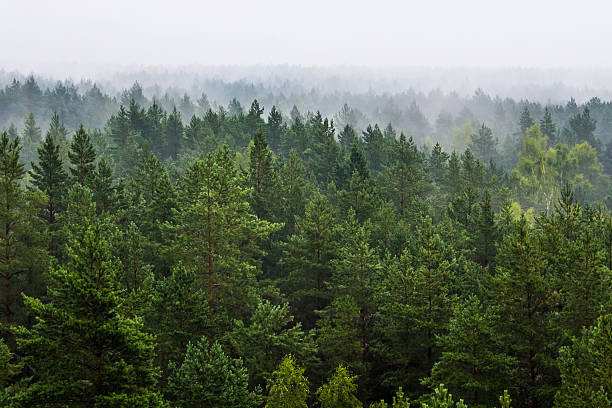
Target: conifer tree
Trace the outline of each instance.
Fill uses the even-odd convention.
[[[0,311],[4,323],[10,324],[23,322],[22,304],[19,293],[24,292],[33,295],[40,293],[41,273],[45,259],[44,250],[45,245],[43,236],[44,226],[37,214],[43,204],[43,198],[37,193],[24,191],[21,187],[21,182],[25,173],[24,166],[20,161],[20,139],[16,138],[10,141],[7,132],[3,132],[0,136],[0,288]]]
[[[250,150],[249,175],[249,185],[253,188],[252,201],[252,208],[256,215],[261,219],[272,220],[276,215],[275,207],[278,201],[276,197],[278,189],[275,171],[273,167],[273,154],[269,147],[261,127],[255,132],[253,139],[253,143]]]
[[[612,314],[607,314],[599,318],[593,327],[584,330],[579,338],[574,338],[571,345],[561,348],[557,363],[561,371],[562,385],[555,397],[555,408],[600,408],[609,407],[612,402]]]
[[[281,284],[288,293],[290,301],[296,312],[296,316],[307,329],[315,327],[315,310],[321,310],[329,303],[329,295],[324,283],[331,278],[332,270],[332,260],[336,258],[336,250],[337,228],[333,210],[325,197],[317,193],[306,206],[304,217],[296,217],[296,233],[288,239],[282,264],[287,276]]]
[[[553,121],[552,114],[548,106],[545,107],[545,112],[543,117],[540,121],[540,129],[544,135],[546,135],[553,145],[557,136],[557,132],[555,123]]]
[[[280,226],[259,219],[249,211],[248,197],[249,191],[242,186],[242,181],[237,174],[233,158],[227,147],[222,147],[202,160],[195,161],[187,171],[182,181],[182,193],[183,205],[176,229],[178,234],[173,253],[188,267],[196,267],[201,275],[202,283],[206,288],[209,307],[211,311],[217,306],[238,318],[247,317],[256,305],[258,267],[254,257],[262,255],[256,244],[267,237],[272,232],[278,230]]]
[[[118,287],[117,276],[121,266],[109,255],[108,231],[103,222],[95,219],[90,224],[81,226],[69,239],[69,260],[65,266],[56,266],[51,269],[47,303],[37,298],[25,297],[26,305],[36,317],[36,322],[31,329],[21,328],[17,331],[19,348],[27,357],[28,364],[35,373],[25,388],[20,389],[11,400],[19,406],[126,407],[153,407],[162,405],[160,397],[152,391],[155,385],[154,352],[154,337],[143,332],[141,320],[137,318],[129,319],[121,314],[121,292]]]
[[[61,210],[63,203],[63,199],[66,192],[67,175],[64,170],[64,165],[61,159],[59,146],[55,142],[53,137],[49,131],[43,144],[38,150],[38,164],[32,163],[32,169],[31,173],[32,179],[32,184],[47,195],[47,204],[44,213],[44,217],[50,227],[56,222],[56,213]]]
[[[178,155],[183,145],[184,131],[180,112],[178,112],[175,106],[170,114],[165,119],[163,123],[164,151],[164,157],[169,157],[175,161],[178,159]]]
[[[25,167],[29,170],[31,162],[36,161],[37,157],[36,152],[37,147],[41,141],[41,128],[37,124],[33,113],[30,111],[24,122],[24,128],[22,132],[22,147],[23,145],[22,160],[26,163]]]
[[[478,134],[471,134],[471,142],[469,146],[474,153],[476,159],[484,163],[489,163],[491,159],[495,156],[496,151],[497,139],[494,139],[492,130],[483,123],[481,127],[478,130]]]
[[[457,303],[453,309],[453,315],[448,324],[448,332],[440,336],[437,340],[443,351],[441,357],[432,368],[431,376],[424,381],[433,388],[442,382],[454,393],[464,396],[470,404],[484,405],[489,406],[497,397],[498,393],[508,386],[507,381],[514,365],[514,360],[502,352],[503,347],[496,329],[497,318],[493,306],[486,307],[474,296],[470,296],[466,301]]]
[[[81,124],[78,131],[77,130],[73,137],[68,155],[71,164],[70,171],[76,182],[82,186],[89,185],[95,169],[94,161],[97,156],[89,135],[85,130]]]
[[[527,130],[535,124],[528,107],[526,104],[521,111],[519,121],[519,136],[522,137],[524,136]]]
[[[507,345],[508,355],[517,361],[516,368],[510,381],[518,388],[519,404],[531,408],[550,405],[555,391],[554,384],[556,377],[553,361],[554,345],[550,344],[555,341],[551,327],[553,310],[559,301],[551,290],[551,281],[544,268],[545,263],[535,234],[530,230],[523,216],[512,233],[505,236],[498,250],[497,269],[494,281],[494,296],[500,308],[500,316],[498,330],[502,340]]]
[[[202,337],[195,343],[188,344],[184,359],[179,365],[171,363],[166,396],[178,408],[221,407],[234,407],[255,408],[260,406],[262,400],[259,387],[253,391],[248,390],[248,373],[241,360],[230,358],[222,349],[219,343],[210,344],[206,337]]]

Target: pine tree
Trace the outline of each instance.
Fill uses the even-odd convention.
[[[333,298],[342,301],[333,303],[326,309],[320,322],[319,336],[318,340],[323,353],[332,364],[344,362],[366,382],[369,377],[369,369],[370,351],[374,346],[374,317],[377,310],[374,297],[380,266],[378,257],[369,244],[370,240],[370,227],[368,222],[364,227],[358,224],[353,211],[349,211],[348,221],[342,232],[343,240],[339,254],[339,259],[334,262],[334,270],[329,285]],[[350,314],[353,319],[343,319],[349,309],[357,312]],[[361,382],[363,391],[367,393],[370,384]],[[349,348],[348,344],[354,345]]]
[[[43,144],[38,150],[38,164],[32,163],[32,168],[31,172],[32,180],[32,184],[47,195],[47,204],[44,213],[44,217],[48,224],[52,227],[56,220],[56,213],[61,210],[66,190],[68,177],[64,170],[64,165],[61,159],[59,146],[55,142],[53,137],[49,131]]]
[[[561,348],[557,363],[561,371],[562,385],[555,397],[555,408],[599,408],[610,407],[612,403],[612,315],[608,314],[599,318],[593,327],[584,330],[581,336],[573,340],[571,345]]]
[[[540,128],[543,134],[546,135],[553,145],[557,136],[557,132],[555,123],[553,121],[552,115],[550,110],[548,106],[547,106],[543,117],[540,121]]]
[[[255,408],[260,406],[262,401],[259,388],[249,392],[248,385],[249,375],[241,360],[230,358],[222,349],[219,343],[210,344],[206,337],[202,337],[197,343],[189,343],[183,361],[178,365],[171,363],[170,368],[171,374],[168,379],[166,395],[176,408],[223,407],[234,407]]]
[[[40,293],[41,273],[45,261],[43,232],[45,228],[37,214],[43,204],[43,199],[40,194],[24,191],[21,187],[21,182],[25,173],[24,166],[20,161],[20,139],[16,138],[10,141],[7,132],[3,132],[0,136],[0,285],[0,312],[3,318],[3,322],[8,324],[23,323],[24,319],[20,297],[21,291],[35,296]],[[9,335],[9,340],[13,338]],[[14,345],[9,341],[9,345]]]
[[[161,406],[161,399],[152,391],[155,384],[154,353],[154,337],[143,332],[141,320],[137,318],[129,319],[121,314],[121,292],[118,287],[117,277],[121,266],[109,255],[109,245],[105,238],[109,233],[102,221],[95,220],[84,226],[69,239],[69,262],[65,265],[51,268],[47,304],[38,298],[25,297],[25,303],[38,320],[31,329],[21,328],[17,331],[19,348],[27,357],[29,365],[35,374],[24,388],[20,389],[11,400],[19,406],[130,407],[148,407]]]
[[[461,181],[461,163],[458,156],[454,150],[450,156],[447,170],[444,179],[444,186],[447,192],[452,196],[453,196],[459,193],[463,187]]]
[[[276,217],[275,207],[278,201],[277,195],[278,189],[275,171],[273,165],[273,154],[269,147],[261,127],[255,132],[253,139],[253,143],[250,150],[249,175],[249,185],[253,188],[252,201],[252,208],[256,215],[261,219],[271,220]]]
[[[267,390],[267,394],[265,408],[307,408],[307,400],[309,392],[309,386],[308,381],[304,376],[305,369],[297,365],[292,355],[287,355],[272,374],[271,378],[268,379]]]
[[[306,206],[304,217],[296,217],[296,233],[288,239],[285,249],[285,253],[282,263],[287,276],[280,284],[288,293],[290,302],[296,312],[297,319],[308,329],[315,327],[315,310],[321,310],[329,303],[329,295],[324,283],[331,278],[332,270],[332,260],[336,258],[336,250],[337,228],[333,211],[328,201],[322,194],[316,194]]]
[[[558,300],[551,290],[551,279],[545,274],[543,257],[535,234],[531,231],[523,216],[513,232],[505,236],[498,250],[497,268],[493,287],[495,291],[492,295],[499,305],[500,311],[498,330],[502,340],[507,346],[507,353],[518,362],[509,382],[518,388],[519,404],[530,408],[550,406],[555,389],[554,385],[556,377],[553,365],[554,336],[551,328],[552,314]]]
[[[271,149],[275,152],[278,152],[280,148],[282,135],[285,129],[281,112],[275,107],[277,106],[273,106],[268,116],[267,129],[268,140],[269,140]]]
[[[579,113],[572,117],[569,121],[570,128],[574,139],[570,141],[570,144],[578,144],[585,141],[589,143],[593,147],[600,148],[600,142],[594,135],[596,127],[596,120],[591,117],[589,108],[585,107],[582,113]]]
[[[184,131],[180,113],[176,110],[176,105],[173,109],[171,114],[166,117],[163,123],[164,151],[164,157],[169,157],[175,161],[178,159],[178,155],[183,145]]]
[[[197,343],[201,336],[207,335],[212,338],[214,334],[208,324],[210,317],[207,302],[206,293],[200,282],[197,270],[193,268],[186,268],[180,264],[174,267],[169,275],[158,279],[154,282],[151,303],[145,319],[147,326],[156,333],[157,343],[157,359],[166,379],[168,373],[167,366],[170,361],[177,361],[182,358],[187,351],[188,343]]]
[[[257,307],[247,324],[241,320],[236,320],[234,329],[228,336],[231,344],[237,355],[242,357],[249,372],[251,384],[265,386],[265,380],[271,376],[274,370],[286,355],[290,354],[311,367],[317,363],[317,350],[313,332],[305,333],[300,322],[294,322],[294,318],[290,313],[289,304],[275,305],[264,299]]]
[[[98,161],[97,168],[93,175],[91,183],[92,190],[97,209],[104,212],[109,211],[118,204],[118,200],[116,188],[114,184],[113,172],[111,167],[103,155]]]
[[[429,170],[433,179],[437,183],[442,182],[446,170],[447,162],[450,156],[448,153],[444,152],[442,148],[439,143],[435,143],[437,144],[432,148],[431,154],[429,160]]]
[[[496,329],[497,318],[493,306],[486,307],[474,296],[470,296],[466,301],[456,304],[453,310],[453,315],[448,324],[448,331],[438,338],[438,344],[444,350],[440,358],[432,368],[431,376],[424,381],[432,388],[443,382],[452,392],[464,396],[469,404],[479,404],[489,406],[505,386],[514,365],[514,360],[502,352],[503,347]]]
[[[24,128],[22,132],[22,147],[23,145],[22,160],[26,163],[25,168],[30,169],[30,163],[37,160],[36,151],[37,147],[41,141],[41,128],[37,124],[33,113],[30,111],[24,122]]]
[[[497,139],[493,138],[492,130],[483,123],[479,129],[477,134],[471,134],[471,142],[469,147],[474,153],[476,159],[484,163],[489,163],[496,153]]]
[[[535,124],[528,107],[526,104],[521,111],[519,121],[519,136],[522,137],[524,136],[527,130]]]
[[[258,273],[256,257],[263,255],[257,247],[257,243],[267,238],[269,234],[279,229],[280,225],[260,220],[250,212],[248,201],[249,191],[242,186],[242,181],[237,174],[233,157],[225,146],[201,160],[196,160],[187,171],[182,181],[182,197],[184,201],[176,229],[178,235],[172,253],[188,267],[196,267],[201,275],[202,283],[207,289],[208,303],[211,313],[216,306],[238,318],[247,316],[256,305],[257,291],[257,282],[255,278]]]
[[[71,164],[70,171],[75,180],[82,186],[89,185],[95,169],[94,161],[96,157],[96,153],[91,141],[89,134],[84,130],[83,125],[80,125],[79,129],[73,137],[68,155]]]

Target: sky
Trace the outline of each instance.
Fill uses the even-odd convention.
[[[378,0],[374,1],[356,0],[218,0],[212,1],[178,0],[169,1],[153,0],[0,0],[0,68],[25,72],[59,74],[96,69],[161,66],[165,67],[237,65],[269,65],[284,64],[306,66],[350,65],[372,67],[424,66],[429,67],[487,67],[600,68],[612,67],[612,56],[608,43],[612,35],[612,1],[522,0]]]

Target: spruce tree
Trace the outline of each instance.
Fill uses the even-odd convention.
[[[95,150],[92,143],[89,135],[85,130],[81,124],[78,131],[77,130],[73,137],[68,155],[71,164],[70,171],[76,182],[82,186],[89,185],[95,169],[94,163],[96,156]]]

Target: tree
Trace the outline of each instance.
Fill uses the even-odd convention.
[[[37,124],[33,113],[30,111],[24,122],[24,128],[22,132],[22,140],[23,152],[22,156],[23,160],[26,164],[26,167],[29,168],[31,162],[36,161],[36,146],[38,146],[41,141],[41,128]]]
[[[255,278],[259,271],[256,260],[258,256],[262,255],[256,244],[267,238],[270,233],[279,229],[280,225],[261,220],[251,213],[248,201],[250,191],[243,187],[242,181],[237,174],[233,158],[227,147],[221,147],[216,152],[194,162],[187,170],[182,180],[182,209],[175,229],[177,236],[172,254],[187,267],[196,267],[200,275],[202,285],[207,288],[207,300],[211,313],[216,306],[233,316],[238,318],[248,316],[256,305],[257,293],[257,282]]]
[[[572,344],[561,348],[557,363],[561,371],[562,385],[555,397],[555,408],[576,408],[587,407],[600,408],[609,407],[612,403],[612,314],[607,314],[599,318],[593,327],[584,329],[580,337],[573,339]]]
[[[503,389],[514,365],[514,360],[502,352],[503,347],[496,329],[497,317],[493,306],[486,307],[473,295],[464,301],[455,305],[452,316],[448,324],[448,332],[438,337],[438,342],[443,351],[441,356],[432,369],[430,377],[425,380],[427,384],[434,387],[441,383],[446,384],[450,390],[457,394],[464,396],[469,403],[489,406]]]
[[[99,160],[95,171],[92,178],[91,185],[92,190],[98,211],[109,211],[118,205],[118,200],[117,187],[114,182],[112,168],[103,155]]]
[[[436,183],[442,182],[446,170],[447,162],[450,156],[448,153],[444,152],[442,148],[439,143],[435,143],[437,144],[432,148],[431,154],[429,160],[429,169],[431,176]]]
[[[84,129],[82,124],[73,137],[68,155],[71,164],[70,171],[72,175],[81,186],[88,185],[94,172],[95,168],[94,162],[96,157],[96,153],[88,133]]]
[[[167,366],[170,361],[177,361],[185,356],[188,344],[192,343],[196,344],[202,335],[208,335],[212,337],[215,333],[211,331],[207,324],[210,318],[207,302],[206,293],[200,282],[199,276],[195,268],[187,268],[182,265],[175,266],[169,275],[154,282],[151,298],[151,303],[145,319],[147,326],[156,333],[157,343],[157,360],[166,378],[168,373]]]
[[[294,322],[294,318],[290,313],[289,304],[275,305],[264,299],[257,307],[247,324],[241,320],[235,321],[235,328],[227,337],[235,352],[242,357],[249,371],[252,384],[264,385],[266,380],[286,355],[291,354],[311,366],[316,362],[317,347],[314,341],[314,332],[305,333],[300,322]]]
[[[282,287],[288,292],[290,302],[296,312],[297,319],[302,322],[305,328],[309,329],[315,326],[315,310],[321,310],[329,303],[329,295],[324,283],[331,278],[332,270],[332,261],[336,256],[336,249],[337,229],[334,212],[326,198],[320,194],[316,194],[306,206],[304,217],[296,217],[296,233],[289,238],[285,248],[285,253],[282,261],[283,269],[286,273],[286,277],[281,283]]]
[[[421,404],[422,408],[467,408],[467,405],[463,403],[462,399],[455,403],[452,396],[445,387],[444,384],[440,384],[434,391],[426,401]]]
[[[528,129],[532,127],[535,123],[532,117],[528,107],[526,104],[521,111],[519,121],[519,137],[523,137]]]
[[[249,154],[250,158],[249,167],[249,185],[253,188],[252,201],[252,208],[256,215],[261,219],[272,220],[278,211],[274,211],[278,201],[276,195],[278,191],[276,176],[273,166],[273,153],[269,148],[264,134],[260,125],[254,135],[252,144]]]
[[[572,144],[577,144],[586,141],[592,146],[599,148],[600,142],[595,138],[594,134],[596,127],[596,123],[595,119],[591,118],[589,108],[585,107],[582,113],[579,113],[572,117],[569,121],[570,128],[574,139],[569,142]]]
[[[44,209],[43,216],[51,228],[56,221],[56,213],[61,210],[63,203],[63,199],[66,192],[67,175],[64,170],[64,165],[61,159],[59,146],[55,142],[53,137],[49,131],[43,144],[38,150],[38,164],[32,163],[32,168],[31,172],[32,180],[32,184],[47,196],[47,203]],[[50,247],[53,248],[52,242]]]
[[[499,304],[500,316],[497,329],[502,340],[507,346],[507,354],[516,360],[516,367],[510,380],[519,390],[520,404],[530,408],[550,406],[555,389],[556,372],[553,365],[554,339],[551,324],[553,311],[558,301],[557,296],[551,290],[551,278],[545,274],[544,261],[538,239],[528,226],[523,216],[512,232],[505,236],[498,250],[497,269],[493,284],[495,298]]]
[[[268,116],[267,129],[267,133],[271,148],[273,151],[278,152],[280,148],[282,135],[286,127],[283,122],[283,118],[281,112],[275,107],[277,106],[273,106]]]
[[[374,249],[369,246],[370,236],[369,225],[362,226],[358,224],[353,211],[349,211],[349,218],[342,234],[344,238],[339,253],[338,260],[334,262],[334,270],[329,284],[330,290],[335,300],[325,311],[321,320],[318,339],[323,353],[333,365],[344,361],[367,382],[369,370],[370,349],[374,346],[373,324],[374,316],[377,310],[374,299],[375,285],[380,268],[379,259]],[[366,392],[366,383],[362,383],[362,387]]]
[[[82,407],[153,407],[162,405],[160,397],[152,391],[155,384],[154,353],[154,337],[143,332],[141,320],[137,318],[128,319],[121,314],[121,295],[116,278],[121,267],[109,254],[109,245],[105,238],[109,233],[101,220],[93,220],[90,224],[82,226],[69,240],[69,259],[66,265],[51,267],[48,291],[48,302],[25,296],[25,304],[36,317],[36,322],[31,329],[21,328],[17,330],[19,350],[27,356],[28,364],[35,374],[25,387],[19,390],[11,400],[19,406],[47,406],[52,405]]]
[[[470,149],[474,152],[476,159],[484,163],[489,163],[491,159],[495,156],[496,152],[497,139],[493,138],[492,130],[483,123],[479,129],[477,134],[472,134],[471,137]]]
[[[0,312],[5,324],[24,323],[24,318],[19,294],[24,291],[31,295],[37,295],[41,288],[41,273],[45,261],[43,232],[44,228],[37,214],[39,210],[43,205],[44,199],[37,193],[24,191],[21,187],[21,182],[25,173],[24,166],[20,161],[20,139],[16,138],[10,141],[7,132],[3,132],[0,136],[0,289]],[[12,340],[8,344],[13,346]]]
[[[287,355],[272,374],[271,378],[268,379],[267,388],[267,394],[265,408],[307,408],[306,402],[309,392],[309,386],[308,381],[304,376],[305,369],[296,365],[295,358],[291,355]]]
[[[355,382],[357,377],[351,375],[347,368],[340,364],[327,384],[322,385],[317,391],[317,395],[321,408],[358,408],[363,406],[356,396],[357,386]]]
[[[248,385],[248,373],[240,359],[233,359],[224,353],[219,343],[210,344],[204,336],[196,343],[189,343],[183,361],[178,365],[171,362],[166,395],[171,402],[178,408],[219,407],[251,408],[259,407],[262,400],[259,387],[249,392]]]
[[[556,126],[553,120],[551,112],[548,106],[545,107],[545,112],[543,117],[540,121],[540,128],[543,134],[546,135],[551,142],[555,140],[557,136],[557,131]]]
[[[180,112],[177,111],[176,106],[174,106],[171,114],[166,117],[163,123],[164,151],[164,157],[169,157],[174,161],[178,160],[178,155],[183,145],[184,132]]]

